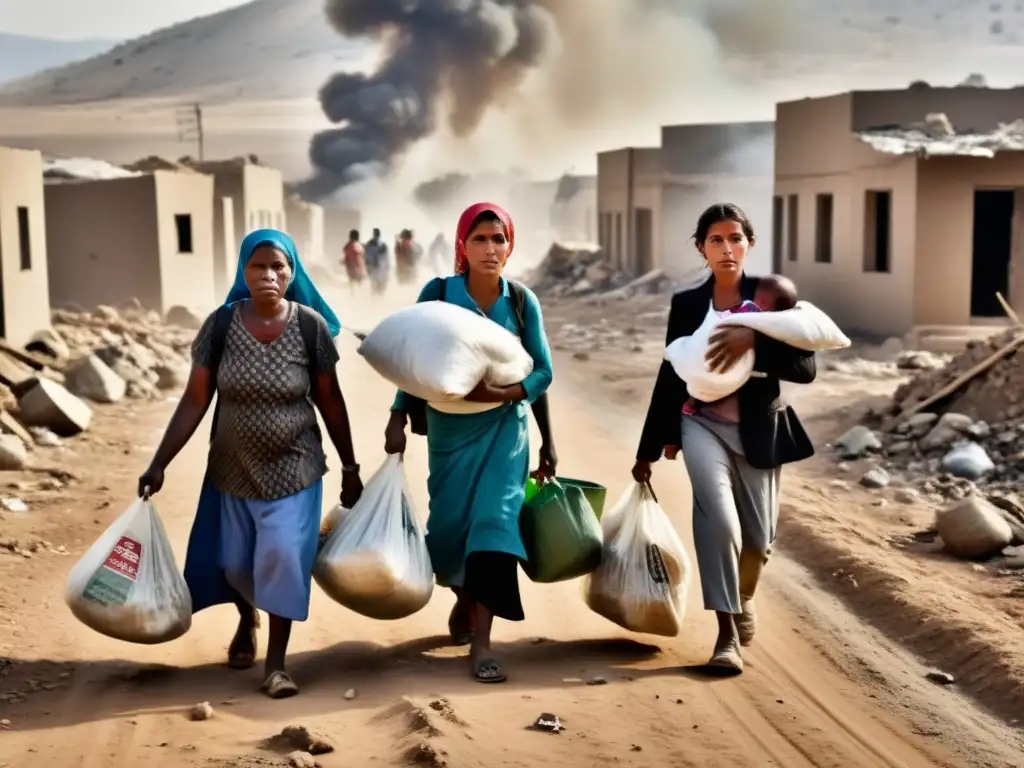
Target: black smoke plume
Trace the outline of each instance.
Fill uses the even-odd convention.
[[[309,152],[315,175],[300,186],[303,195],[317,200],[363,179],[386,174],[415,143],[434,134],[442,107],[455,136],[470,135],[490,105],[512,91],[558,42],[555,21],[547,9],[534,0],[327,0],[325,11],[332,26],[345,37],[367,37],[385,45],[384,63],[372,74],[342,73],[334,76],[321,88],[319,98],[326,117],[340,126],[314,135]]]

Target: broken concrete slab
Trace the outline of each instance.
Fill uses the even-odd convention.
[[[90,354],[75,361],[65,371],[66,388],[74,395],[99,403],[110,404],[116,403],[124,398],[127,386],[126,381],[95,355]]]
[[[28,450],[26,445],[21,439],[14,435],[8,434],[0,434],[0,471],[16,471],[24,468],[28,458]]]
[[[70,437],[85,431],[91,423],[92,411],[85,402],[71,393],[60,384],[46,378],[36,378],[32,386],[26,387],[24,392],[18,397],[18,405],[23,417],[23,422],[28,426],[47,427],[59,436]]]

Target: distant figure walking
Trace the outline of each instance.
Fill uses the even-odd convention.
[[[447,242],[443,233],[438,233],[429,248],[429,257],[432,268],[436,275],[440,277],[446,276],[449,263],[450,256],[453,251]]]
[[[379,295],[385,293],[388,283],[390,270],[389,251],[387,244],[382,240],[380,228],[374,228],[371,239],[364,244],[364,259],[373,292]]]
[[[416,281],[419,261],[423,251],[422,247],[415,240],[413,231],[409,229],[404,229],[396,242],[395,251],[396,271],[399,284],[406,285]]]
[[[365,250],[360,241],[360,232],[354,228],[350,233],[349,240],[344,247],[343,260],[352,292],[367,278],[367,267],[365,257]]]

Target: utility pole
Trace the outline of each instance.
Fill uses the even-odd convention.
[[[179,141],[195,141],[197,145],[197,158],[201,163],[205,158],[205,143],[202,106],[198,103],[194,103],[191,107],[178,109],[177,115],[178,137]]]

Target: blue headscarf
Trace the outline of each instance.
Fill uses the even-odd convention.
[[[270,246],[278,250],[286,256],[292,268],[292,276],[291,281],[285,292],[285,298],[306,306],[318,312],[326,322],[332,337],[337,337],[342,328],[341,322],[319,292],[301,262],[295,242],[287,233],[274,229],[259,229],[248,234],[242,241],[234,283],[225,300],[225,305],[230,305],[252,298],[245,281],[245,268],[253,253],[261,246]]]

